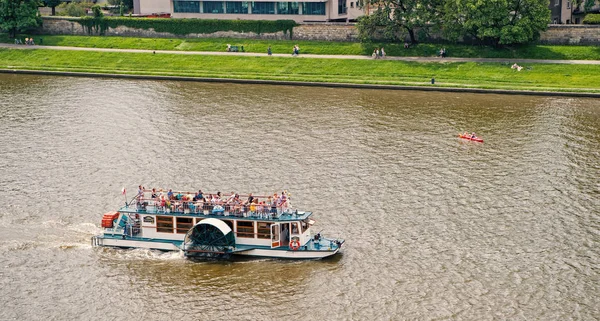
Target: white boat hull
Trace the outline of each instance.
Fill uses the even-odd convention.
[[[279,258],[282,259],[322,259],[336,254],[340,248],[333,250],[321,250],[317,251],[311,250],[298,250],[294,251],[285,249],[250,249],[245,251],[235,252],[231,254],[247,257]],[[154,250],[169,251],[180,251],[181,249],[175,244],[171,242],[148,241],[131,239],[109,238],[97,237],[93,241],[93,246],[98,246],[124,248],[138,248]]]

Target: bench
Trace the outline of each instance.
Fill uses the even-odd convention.
[[[244,46],[237,46],[233,45],[235,46],[228,46],[227,51],[230,52],[244,52]]]

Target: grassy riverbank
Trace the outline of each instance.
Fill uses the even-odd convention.
[[[422,63],[382,60],[317,59],[270,57],[219,56],[132,53],[122,52],[95,52],[43,50],[22,50],[0,49],[0,69],[11,69],[153,75],[247,79],[374,84],[431,86],[430,79],[435,76],[437,86],[469,88],[581,92],[600,93],[600,65],[531,64],[520,72],[511,69],[509,64],[495,63]]]
[[[227,44],[243,46],[246,52],[266,53],[268,46],[272,47],[273,53],[280,53],[291,54],[292,48],[295,44],[299,45],[303,54],[356,55],[369,55],[373,52],[374,48],[383,46],[389,56],[422,57],[435,57],[442,45],[436,44],[420,44],[404,50],[403,44],[364,44],[352,42],[300,41],[240,39],[215,38],[199,39],[181,39],[120,37],[90,36],[34,35],[34,38],[39,45],[39,39],[43,38],[43,45],[100,48],[133,49],[196,51],[225,51]],[[600,46],[557,46],[535,45],[519,46],[499,49],[482,46],[458,45],[444,45],[450,57],[481,58],[510,58],[533,59],[584,60],[600,60]],[[14,43],[14,39],[10,39],[3,33],[0,37],[0,42],[7,43]],[[29,35],[21,35],[23,39]]]

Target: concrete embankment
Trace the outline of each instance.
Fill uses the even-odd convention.
[[[474,88],[463,88],[443,87],[434,84],[421,86],[384,85],[316,82],[282,81],[221,78],[188,77],[178,76],[168,76],[146,75],[75,72],[50,71],[34,70],[0,69],[0,73],[11,74],[42,75],[58,76],[79,77],[113,78],[130,79],[157,80],[206,82],[221,83],[256,84],[267,85],[329,87],[336,88],[354,88],[373,89],[396,90],[413,90],[464,93],[500,94],[521,95],[549,96],[572,97],[595,98],[600,98],[600,93],[572,92],[529,91],[521,90],[484,89]]]

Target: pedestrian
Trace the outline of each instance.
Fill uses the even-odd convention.
[[[381,58],[385,58],[386,53],[385,52],[383,47],[382,46],[380,53]]]
[[[271,46],[268,46],[268,48],[267,52],[270,57],[272,54]]]

